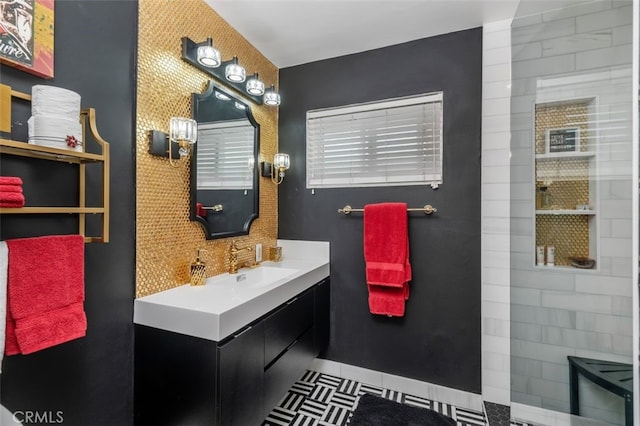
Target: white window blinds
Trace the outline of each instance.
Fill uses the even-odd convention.
[[[198,125],[197,158],[197,189],[249,189],[253,188],[254,158],[254,127],[246,120],[240,120],[215,123],[206,123]]]
[[[442,131],[443,93],[439,92],[420,96],[307,112],[307,188],[353,187],[434,184],[442,184]]]

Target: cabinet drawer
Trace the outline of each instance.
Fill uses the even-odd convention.
[[[314,344],[314,331],[313,328],[305,333],[287,349],[285,353],[264,373],[264,397],[265,409],[264,418],[273,409],[296,381],[302,376],[306,369],[315,357]]]
[[[284,306],[265,319],[265,367],[269,364],[305,331],[313,325],[314,317],[314,291],[308,291],[291,300]]]

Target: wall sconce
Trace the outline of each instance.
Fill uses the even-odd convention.
[[[283,180],[285,175],[285,171],[290,168],[290,158],[288,154],[282,153],[276,153],[274,156],[273,163],[265,162],[261,163],[261,175],[264,177],[270,177],[273,182],[277,185],[281,184]]]
[[[184,162],[174,162],[174,158],[181,159],[188,156],[191,145],[195,144],[197,139],[197,123],[195,120],[181,117],[172,117],[170,120],[170,129],[169,134],[155,130],[150,130],[150,142],[149,153],[156,156],[161,156],[169,159],[171,167],[181,167]],[[171,145],[173,141],[176,145]]]
[[[244,67],[240,65],[237,57],[235,55],[230,61],[221,61],[220,52],[213,47],[213,42],[211,38],[207,38],[204,42],[196,43],[187,37],[182,37],[182,59],[221,82],[233,88],[258,104],[263,104],[271,106],[276,106],[280,105],[280,95],[276,92],[274,84],[265,92],[265,83],[259,79],[258,73],[254,73],[252,77],[244,84],[246,77],[246,71]]]

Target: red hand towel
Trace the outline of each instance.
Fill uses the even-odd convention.
[[[4,176],[0,176],[0,185],[22,185],[23,183],[22,179],[19,177]]]
[[[85,313],[83,308],[84,294],[84,239],[80,234],[7,240],[9,252],[8,283],[8,301],[5,349],[7,355],[30,353],[85,336],[87,326]]]
[[[196,203],[197,215],[201,217],[206,218],[207,216],[207,212],[202,203]]]
[[[0,194],[3,193],[22,193],[23,191],[22,186],[20,185],[8,185],[0,184]]]
[[[385,203],[364,206],[364,247],[366,266],[366,276],[369,293],[369,305],[371,313],[398,316],[404,316],[405,302],[409,295],[409,288],[408,283],[411,279],[411,267],[409,261],[409,253],[407,207],[405,203]]]

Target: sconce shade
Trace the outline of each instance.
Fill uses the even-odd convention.
[[[274,85],[272,85],[269,90],[266,91],[264,95],[264,104],[271,106],[276,106],[280,105],[281,101],[280,95],[275,91],[275,89]]]
[[[204,66],[214,68],[220,66],[221,60],[220,52],[212,46],[207,45],[203,46],[199,46],[197,50],[197,61]]]
[[[290,158],[288,154],[282,153],[276,153],[274,156],[273,165],[275,169],[282,170],[288,170],[290,167]]]
[[[171,117],[170,122],[170,141],[176,142],[180,146],[179,153],[181,157],[188,155],[188,144],[195,144],[197,139],[197,123],[195,120],[181,117]]]
[[[246,73],[245,68],[238,64],[238,60],[237,57],[234,57],[232,63],[228,64],[225,69],[225,76],[229,81],[239,83],[245,81],[246,77]]]
[[[265,84],[259,80],[258,73],[255,73],[251,79],[247,81],[246,89],[248,93],[257,96],[263,95],[265,91]]]

